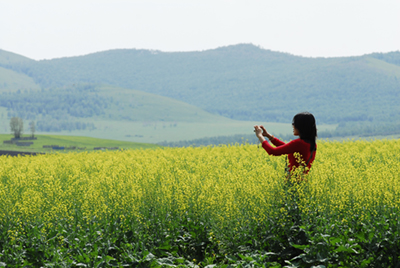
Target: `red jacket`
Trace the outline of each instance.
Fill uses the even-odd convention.
[[[306,163],[310,157],[311,152],[310,151],[310,144],[299,138],[286,143],[276,138],[271,141],[276,147],[271,146],[267,140],[262,143],[262,147],[266,150],[268,154],[277,156],[285,154],[288,154],[289,164],[289,170],[292,171],[293,167],[298,167],[300,164],[294,155],[296,152],[300,154],[302,162]],[[305,172],[307,174],[315,158],[316,152],[317,151],[313,151],[313,154],[307,166],[308,168]]]

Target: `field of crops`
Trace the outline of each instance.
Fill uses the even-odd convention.
[[[400,267],[400,140],[377,140],[373,141],[319,142],[316,160],[305,182],[299,184],[285,182],[285,157],[273,157],[254,145],[246,145],[192,148],[168,148],[13,157],[0,156],[0,266],[11,267]]]

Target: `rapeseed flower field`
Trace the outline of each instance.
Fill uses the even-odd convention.
[[[0,266],[13,267],[38,266],[73,267],[127,267],[131,266],[154,267],[204,267],[208,265],[222,267],[393,267],[400,266],[400,226],[399,222],[400,202],[400,140],[377,140],[371,141],[319,142],[316,161],[303,183],[287,182],[285,171],[285,157],[269,156],[263,149],[253,145],[239,145],[193,148],[173,148],[45,155],[18,157],[0,157]]]

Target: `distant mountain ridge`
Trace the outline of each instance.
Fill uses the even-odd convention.
[[[8,67],[12,67],[17,64],[24,63],[32,63],[36,61],[23,56],[19,55],[18,54],[6,51],[0,49],[0,64],[3,66]]]
[[[81,83],[116,86],[133,89],[176,99],[201,108],[211,113],[238,120],[257,120],[277,122],[287,122],[297,112],[307,110],[317,114],[319,122],[328,123],[400,121],[400,52],[378,53],[354,57],[332,58],[307,58],[263,49],[250,44],[241,44],[198,52],[166,52],[147,50],[123,49],[104,51],[83,56],[37,61],[30,60],[21,56],[14,55],[6,61],[5,51],[0,51],[0,66],[30,76],[41,88],[59,88]]]

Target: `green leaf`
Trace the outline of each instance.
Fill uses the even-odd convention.
[[[161,265],[174,265],[173,261],[168,258],[161,258],[156,261]]]
[[[362,267],[367,267],[374,259],[373,257],[369,257],[369,258],[362,261],[360,265]]]
[[[354,250],[352,248],[346,247],[342,245],[340,246],[339,247],[335,249],[335,253],[343,252],[347,252],[354,253]]]
[[[289,261],[287,260],[283,261],[289,265],[283,266],[286,268],[298,268],[298,266],[294,264],[293,264]]]
[[[235,256],[229,255],[226,256],[226,257],[229,261],[236,262],[238,260]]]
[[[338,243],[342,240],[339,238],[331,237],[329,240],[331,244],[332,245],[336,245],[336,243]]]
[[[249,262],[254,260],[253,259],[253,258],[247,256],[241,255],[243,254],[238,254],[238,255],[242,260],[249,261]]]
[[[173,260],[175,261],[173,262],[180,264],[180,263],[184,263],[185,261],[185,259],[183,258],[177,258]]]
[[[374,236],[374,232],[370,232],[368,238],[369,236],[369,240],[373,240],[372,239]]]
[[[109,261],[114,260],[116,259],[112,257],[108,255],[107,254],[106,259],[107,263]]]
[[[293,261],[297,259],[301,259],[307,255],[303,253],[304,254],[301,254],[291,259],[291,261]]]
[[[171,248],[170,244],[165,244],[159,247],[158,248],[158,249],[163,250],[170,250]]]
[[[363,242],[367,239],[365,239],[365,234],[363,233],[359,233],[355,236],[362,242]]]
[[[156,257],[151,253],[148,253],[145,258],[145,261],[150,261]]]

